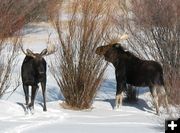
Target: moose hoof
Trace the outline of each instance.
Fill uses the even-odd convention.
[[[117,104],[114,108],[114,110],[120,110],[120,106],[118,105]]]
[[[42,110],[45,112],[48,110],[45,108]]]
[[[160,116],[160,112],[156,112],[156,115],[159,116]]]
[[[30,109],[30,113],[33,115],[35,112],[34,113],[34,108],[31,107]]]

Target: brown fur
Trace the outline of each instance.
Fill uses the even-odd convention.
[[[119,96],[126,88],[126,84],[129,84],[133,86],[148,86],[153,97],[156,109],[157,114],[159,114],[158,95],[159,90],[163,89],[165,93],[163,93],[164,100],[166,103],[166,107],[168,103],[167,100],[166,92],[164,86],[163,74],[163,70],[161,66],[158,62],[145,60],[140,59],[128,51],[125,50],[120,44],[116,43],[110,45],[98,47],[95,53],[101,56],[104,56],[106,61],[110,62],[114,65],[115,69],[116,78],[117,84],[117,89],[116,94],[118,97],[116,98],[119,98]],[[120,106],[117,103],[116,104],[116,106]],[[119,101],[119,99],[115,99],[117,100],[115,101]]]

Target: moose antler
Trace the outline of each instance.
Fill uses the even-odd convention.
[[[47,50],[46,54],[42,55],[44,56],[47,56],[56,52],[57,50],[56,46],[54,44],[50,43],[50,45],[49,43],[46,49]]]
[[[34,58],[35,58],[34,54],[30,49],[26,49],[26,53],[25,50],[23,48],[22,44],[20,44],[20,47],[22,51],[26,56],[30,56]]]
[[[106,51],[114,45],[123,40],[124,40],[128,39],[128,35],[126,34],[122,35],[122,36],[111,39],[111,42],[110,40],[109,45],[101,46],[96,49],[95,53],[99,55],[105,55],[103,54],[107,52]]]
[[[117,36],[112,35],[115,37],[112,37],[110,33],[108,33],[104,36],[106,37],[103,37],[103,41],[104,39],[106,43],[110,45],[113,45],[114,44],[122,41],[128,39],[129,36],[126,34],[124,34],[120,36],[117,35]]]
[[[22,44],[20,44],[20,46],[22,51],[26,56],[30,56],[34,58],[38,55],[43,56],[47,56],[56,52],[57,50],[57,49],[53,43],[50,43],[49,39],[50,41],[50,35],[52,34],[49,34],[47,43],[48,45],[46,49],[45,47],[44,51],[43,49],[41,53],[33,53],[30,49],[26,49],[26,52],[24,49]]]
[[[22,51],[26,56],[27,54],[24,50],[22,44],[20,44],[20,47]]]
[[[43,56],[47,56],[56,52],[57,50],[57,46],[56,48],[55,44],[53,44],[50,40],[51,33],[50,35],[49,33],[47,43],[48,44],[46,49],[43,50],[47,50],[45,54],[43,54]]]
[[[47,48],[45,49],[41,52],[41,56],[47,56],[52,54],[56,52],[57,50],[56,46],[52,43],[50,42],[50,38],[51,34],[49,34],[48,37],[47,44]]]
[[[109,44],[110,45],[112,45],[122,41],[128,39],[128,35],[126,34],[121,35],[123,36],[117,36],[119,37],[112,38]]]

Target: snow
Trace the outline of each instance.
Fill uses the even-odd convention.
[[[58,132],[67,133],[97,133],[101,132],[106,133],[112,132],[141,133],[163,133],[165,129],[164,124],[164,116],[159,116],[155,115],[155,110],[152,105],[150,94],[147,88],[141,88],[138,102],[134,103],[123,103],[119,110],[113,110],[116,87],[116,84],[113,65],[109,65],[106,73],[106,77],[100,88],[94,101],[91,109],[86,110],[78,111],[63,109],[60,105],[64,100],[56,83],[49,71],[49,69],[47,73],[47,112],[43,112],[42,105],[42,96],[41,89],[39,89],[36,99],[35,104],[35,111],[33,115],[31,114],[25,115],[24,108],[24,95],[22,85],[9,97],[9,93],[5,94],[0,101],[0,133],[41,133],[39,132],[48,133],[60,133]],[[37,52],[39,52],[47,46],[47,40],[49,33],[54,31],[46,25],[48,24],[40,23],[41,27],[37,28],[35,32],[28,34],[29,29],[27,28],[23,40],[25,48],[29,48]],[[19,58],[19,62],[15,71],[14,76],[19,75],[20,71],[20,67],[22,63],[24,56],[21,51]],[[49,62],[49,58],[46,56],[47,63]],[[54,42],[55,36],[51,36]],[[164,112],[162,108],[162,113]],[[47,27],[49,28],[47,31]]]
[[[29,114],[30,115],[24,115],[24,111],[22,107],[22,104],[18,103],[14,103],[6,101],[1,100],[0,103],[1,108],[0,117],[0,124],[1,130],[0,132],[5,133],[35,133],[43,132],[46,133],[56,133],[60,132],[67,133],[73,132],[77,133],[84,132],[88,133],[93,132],[103,132],[107,133],[111,131],[116,131],[129,132],[127,133],[134,132],[145,132],[149,133],[156,132],[164,132],[164,127],[158,121],[158,117],[152,113],[147,112],[134,107],[128,106],[122,106],[120,110],[112,110],[112,106],[109,102],[99,101],[95,101],[93,105],[93,109],[89,110],[80,111],[66,110],[61,107],[59,103],[63,101],[55,101],[47,103],[48,111],[43,113],[41,104],[36,103],[35,108],[35,112],[33,115]]]

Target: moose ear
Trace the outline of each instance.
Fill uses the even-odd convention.
[[[26,49],[27,54],[29,55],[33,55],[34,54],[30,49]]]
[[[39,54],[42,56],[46,55],[48,51],[46,50],[48,49],[43,49],[45,50],[41,50],[43,51]]]
[[[35,58],[34,54],[30,49],[26,49],[27,55],[32,57]]]

